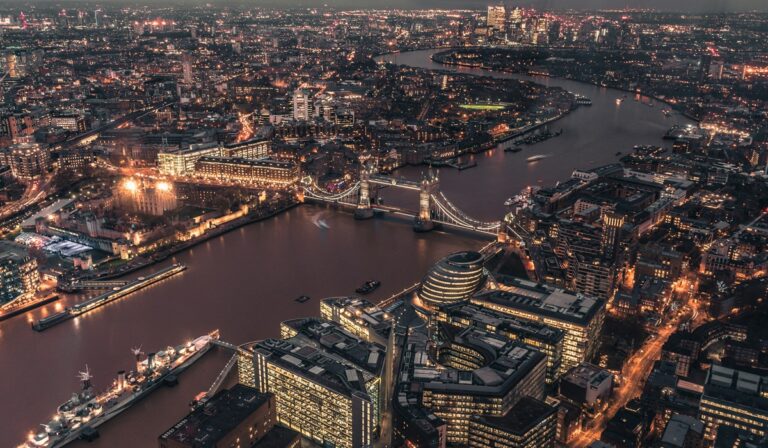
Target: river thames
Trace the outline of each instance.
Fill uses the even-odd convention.
[[[13,446],[52,417],[56,407],[78,389],[77,372],[89,365],[97,389],[105,387],[119,370],[133,367],[130,348],[140,346],[146,351],[156,351],[218,328],[224,340],[237,343],[277,336],[280,320],[319,314],[319,300],[324,297],[349,294],[366,279],[381,279],[382,285],[371,298],[379,300],[418,281],[433,262],[452,251],[480,248],[486,242],[467,235],[438,232],[415,234],[408,222],[378,219],[356,222],[350,214],[315,206],[303,206],[268,220],[249,225],[202,244],[172,259],[190,267],[187,271],[94,312],[37,334],[30,327],[30,321],[52,312],[67,303],[52,304],[27,315],[0,322],[0,362],[5,376],[0,384],[0,446]],[[616,161],[618,150],[627,153],[636,144],[662,144],[662,135],[671,125],[687,123],[681,116],[664,117],[659,106],[653,108],[630,99],[617,106],[615,100],[625,93],[566,80],[538,78],[534,81],[564,88],[591,98],[594,106],[581,108],[551,126],[565,131],[562,136],[528,147],[516,154],[496,150],[474,156],[479,166],[466,170],[440,170],[441,189],[452,202],[474,217],[498,220],[504,211],[503,202],[527,185],[546,185],[567,178],[575,168],[588,168]],[[217,348],[181,375],[179,387],[159,390],[100,428],[101,439],[86,446],[118,448],[156,446],[156,438],[188,411],[189,400],[209,386],[229,355]],[[430,61],[431,50],[384,56],[390,62],[432,69],[443,67]],[[393,195],[392,200],[415,209],[416,196]],[[462,73],[531,79],[526,77],[459,68]],[[417,178],[423,167],[401,169],[397,174]],[[537,153],[549,156],[537,163],[526,163],[525,159]],[[293,300],[302,294],[313,298],[303,305]]]

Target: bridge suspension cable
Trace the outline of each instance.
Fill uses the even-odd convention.
[[[500,228],[501,222],[483,222],[470,217],[449,201],[442,192],[438,192],[431,195],[432,201],[437,207],[440,212],[441,212],[455,224],[473,229],[487,232],[496,231]]]
[[[352,195],[356,195],[360,187],[360,182],[358,181],[349,188],[348,189],[338,193],[328,193],[324,192],[314,183],[305,189],[305,195],[309,196],[309,197],[326,201],[337,201],[349,198]]]

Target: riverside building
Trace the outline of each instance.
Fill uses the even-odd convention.
[[[380,407],[383,402],[380,391],[385,357],[382,347],[361,340],[340,328],[337,324],[320,319],[301,319],[281,324],[281,333],[286,339],[269,339],[241,348],[238,357],[238,382],[275,395],[278,422],[319,444],[345,448],[372,447],[375,430],[379,423]]]
[[[472,297],[471,303],[505,315],[546,325],[565,332],[561,370],[561,374],[582,362],[589,360],[597,348],[605,313],[605,300],[572,293],[562,289],[521,279],[513,279],[500,286],[504,290],[495,290],[481,293]]]

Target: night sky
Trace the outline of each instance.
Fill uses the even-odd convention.
[[[388,0],[383,2],[379,0],[254,0],[251,4],[267,6],[324,6],[352,8],[482,8],[490,4],[504,4],[509,7],[518,6],[530,6],[539,9],[562,9],[639,8],[651,8],[667,11],[696,12],[726,12],[756,10],[768,12],[768,0],[532,0],[510,1],[505,2],[484,0]]]

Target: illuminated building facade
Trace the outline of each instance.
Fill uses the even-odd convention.
[[[768,378],[757,374],[737,370],[717,365],[712,365],[708,373],[699,409],[699,419],[705,423],[705,438],[710,441],[714,439],[719,427],[728,426],[750,433],[760,438],[764,438],[768,432]]]
[[[489,32],[494,33],[502,33],[506,31],[506,10],[504,6],[488,6],[487,11],[487,25]]]
[[[147,183],[133,179],[127,179],[119,185],[117,192],[118,199],[121,206],[126,209],[136,213],[155,216],[161,216],[167,212],[176,209],[178,205],[176,193],[172,184],[168,182]]]
[[[485,277],[483,267],[484,258],[481,253],[468,251],[455,253],[444,258],[432,267],[423,280],[418,292],[418,297],[430,306],[441,306],[466,300],[480,288]]]
[[[241,349],[238,355],[238,374],[240,383],[252,386],[263,392],[271,392],[276,396],[277,418],[279,423],[298,432],[317,443],[343,448],[371,447],[383,400],[380,391],[385,356],[382,347],[359,340],[333,323],[320,319],[301,319],[281,324],[281,333],[289,338],[281,340],[268,339]]]
[[[11,146],[10,151],[10,163],[13,176],[18,179],[24,181],[29,181],[40,177],[46,173],[50,167],[50,155],[48,150],[42,146],[36,143],[22,143]]]
[[[298,89],[294,91],[293,98],[293,119],[300,121],[307,121],[310,119],[312,110],[310,94],[306,89]]]
[[[37,268],[37,261],[20,253],[21,249],[15,250],[6,250],[6,247],[0,247],[3,251],[0,254],[0,306],[21,297],[22,298],[31,296],[38,290],[40,283],[40,277]]]
[[[476,305],[468,304],[458,304],[454,306],[442,307],[436,314],[434,321],[444,323],[456,328],[464,328],[475,327],[506,338],[511,341],[516,340],[536,348],[547,356],[547,383],[552,384],[559,378],[563,351],[564,331],[553,328],[536,322],[518,319],[500,314]]]
[[[499,286],[504,290],[491,291],[476,295],[471,299],[471,303],[516,318],[540,323],[564,331],[563,352],[561,367],[561,374],[590,358],[597,348],[605,313],[605,300],[572,293],[559,288],[538,284],[522,279],[513,279]]]
[[[75,113],[61,113],[50,116],[50,125],[64,129],[73,132],[84,132],[86,129],[86,124],[82,115]]]
[[[393,316],[365,299],[358,297],[336,297],[322,300],[320,304],[321,317],[339,324],[347,331],[359,338],[364,340],[386,346],[391,330]]]
[[[199,159],[195,167],[195,175],[202,178],[216,180],[222,182],[229,182],[253,184],[266,184],[289,185],[296,183],[299,179],[299,166],[292,162],[280,161],[268,159],[257,160],[235,157],[215,157],[207,156]]]
[[[447,442],[464,446],[468,443],[470,418],[477,415],[504,416],[522,397],[529,396],[543,400],[546,374],[546,356],[531,347],[504,339],[477,329],[469,328],[440,346],[438,350],[438,363],[450,369],[418,368],[413,371],[413,381],[421,382],[422,394],[421,405],[447,423]]]
[[[180,149],[172,151],[162,152],[157,154],[158,167],[160,174],[171,176],[188,176],[194,173],[196,162],[201,158],[207,156],[220,156],[220,149],[218,145],[206,144],[208,145],[193,145],[187,149]]]
[[[221,148],[220,157],[232,157],[248,159],[259,159],[268,157],[270,155],[271,147],[271,142],[266,139],[254,139],[228,145]]]
[[[469,429],[468,446],[475,448],[553,448],[555,444],[555,438],[557,419],[557,409],[540,400],[529,397],[524,397],[503,417],[475,416],[470,419]]]

